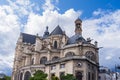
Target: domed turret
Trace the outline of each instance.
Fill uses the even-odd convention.
[[[78,18],[78,19],[75,20],[75,34],[79,34],[82,35],[82,20]]]

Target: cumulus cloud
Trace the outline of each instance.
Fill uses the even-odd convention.
[[[99,42],[100,46],[107,47],[120,48],[120,46],[117,44],[120,44],[120,34],[119,36],[120,30],[120,21],[119,17],[120,17],[118,14],[120,14],[120,10],[117,10],[113,12],[108,12],[107,14],[103,14],[104,10],[103,12],[101,11],[102,14],[100,15],[103,15],[98,18],[95,17],[95,16],[89,19],[83,21],[83,28],[85,32],[84,31],[85,36],[89,36],[96,39]],[[117,38],[116,36],[117,34]]]
[[[11,71],[13,59],[14,52],[16,40],[17,40],[19,32],[20,32],[19,24],[17,15],[14,14],[13,11],[10,6],[0,6],[0,44],[1,42],[0,49],[0,57],[1,61],[0,64],[1,62],[0,67],[0,71],[4,71],[2,72],[6,73],[8,72]],[[10,70],[7,71],[7,70],[8,69]],[[7,66],[7,68],[6,70],[6,68]]]
[[[56,11],[58,10],[53,11],[49,10],[48,12],[48,10],[44,11],[42,15],[34,14],[35,13],[30,13],[30,15],[29,15],[27,24],[25,26],[24,32],[26,32],[31,34],[35,34],[39,33],[42,37],[41,33],[42,34],[44,33],[43,29],[44,30],[46,26],[49,26],[51,32],[57,25],[60,25],[64,30],[68,29],[66,30],[71,30],[67,32],[70,36],[72,30],[73,33],[72,29],[71,28],[75,29],[74,28],[74,20],[82,13],[80,12],[74,11],[74,9],[70,9],[68,10],[63,14],[60,14]]]

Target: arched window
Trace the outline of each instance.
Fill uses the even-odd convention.
[[[91,51],[87,51],[85,55],[86,57],[92,60],[95,60],[95,56],[93,52]]]
[[[71,57],[75,55],[73,52],[69,52],[64,56],[67,57]]]
[[[46,61],[47,63],[47,57],[42,57],[40,60],[40,64],[45,64]]]
[[[57,49],[57,41],[54,41],[54,48]]]
[[[24,80],[29,80],[30,76],[31,78],[31,73],[28,71],[27,71],[24,76]]]
[[[35,64],[34,63],[34,57],[31,62],[31,65]]]
[[[52,61],[58,60],[60,58],[58,56],[54,56],[52,59]]]
[[[78,80],[82,80],[82,72],[78,71],[76,73],[76,79]]]
[[[22,80],[23,74],[24,73],[20,73],[20,80]]]

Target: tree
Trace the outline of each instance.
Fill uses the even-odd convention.
[[[4,80],[11,80],[11,78],[12,77],[8,76],[3,77],[6,79]]]
[[[2,78],[0,78],[0,80],[11,80],[11,77],[9,76],[5,76]]]
[[[60,79],[56,76],[52,76],[51,79],[52,80],[58,80]]]
[[[74,74],[66,74],[68,75],[63,75],[62,78],[62,80],[78,80],[72,75]]]
[[[47,80],[47,74],[40,70],[39,70],[35,72],[33,76],[34,77],[30,77],[30,80]]]

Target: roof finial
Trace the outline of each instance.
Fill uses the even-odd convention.
[[[46,29],[43,36],[45,38],[49,36],[48,26],[46,26]]]

